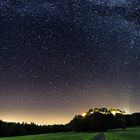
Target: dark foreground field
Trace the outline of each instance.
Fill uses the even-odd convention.
[[[97,135],[94,133],[76,133],[70,132],[72,133],[56,133],[50,134],[40,135],[26,136],[18,137],[4,138],[0,138],[0,140],[94,140],[94,137]]]
[[[50,134],[38,135],[28,136],[16,137],[4,138],[0,138],[0,140],[100,140],[100,135],[97,133],[77,133],[71,132],[69,133],[56,133]],[[140,128],[136,128],[137,127],[133,128],[129,128],[125,130],[114,130],[104,133],[105,135],[105,140],[140,140]],[[102,133],[101,135],[103,135]]]
[[[128,128],[125,130],[115,130],[105,133],[106,140],[140,140],[140,127],[135,128],[137,127],[133,128]]]

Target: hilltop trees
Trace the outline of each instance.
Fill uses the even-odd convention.
[[[125,129],[126,127],[126,122],[125,115],[123,115],[118,113],[114,116],[115,118],[115,122],[116,126],[114,127],[119,128]]]
[[[107,130],[112,128],[116,128],[115,119],[115,117],[111,114],[103,114],[99,112],[94,112],[93,114],[87,115],[84,117],[83,117],[79,115],[75,117],[74,118],[71,122],[72,130],[75,131],[98,131],[102,132],[103,131],[107,131]]]
[[[109,129],[121,128],[124,129],[127,127],[131,126],[135,126],[140,125],[140,113],[135,113],[130,115],[126,115],[125,112],[118,109],[109,109],[109,110],[105,108],[101,108],[101,109],[96,108],[93,110],[94,109],[90,109],[87,113],[86,111],[86,116],[84,112],[83,114],[85,115],[79,115],[75,117],[74,118],[71,122],[71,127],[73,131],[98,131],[102,132],[103,131],[107,131]]]
[[[132,113],[134,114],[129,114],[125,115],[126,125],[127,127],[140,126],[140,113]]]

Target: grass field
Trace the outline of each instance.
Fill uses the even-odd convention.
[[[128,128],[125,130],[115,130],[105,133],[106,140],[140,140],[140,127],[136,127],[138,128]]]
[[[28,136],[16,137],[4,138],[0,138],[0,140],[93,140],[96,135],[95,133],[76,133],[70,132],[72,133],[55,133],[51,134],[37,135]]]
[[[94,137],[98,134],[96,133],[78,133],[71,132],[67,133],[54,133],[50,134],[36,135],[27,136],[15,137],[4,138],[0,138],[0,140],[94,140]],[[111,130],[111,131],[105,133],[105,140],[140,140],[140,127],[136,127],[134,128],[128,128],[125,130],[119,129],[115,130]]]

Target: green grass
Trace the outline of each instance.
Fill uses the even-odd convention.
[[[50,134],[36,135],[27,136],[15,137],[4,138],[0,138],[0,140],[93,140],[96,135],[95,133],[77,133],[71,132],[69,133],[54,133]]]
[[[94,140],[94,137],[99,133],[79,133],[69,132],[67,133],[54,133],[50,134],[36,135],[27,136],[15,137],[4,138],[0,138],[0,140]],[[140,140],[140,127],[136,127],[134,128],[127,128],[126,130],[118,129],[114,130],[110,130],[110,131],[105,133],[106,140]]]
[[[116,130],[113,130],[109,132],[105,133],[106,140],[140,140],[140,127],[137,127],[133,128],[128,128],[125,130],[118,130],[120,129]]]

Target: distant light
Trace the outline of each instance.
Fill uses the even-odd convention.
[[[111,113],[115,116],[117,112],[115,111],[111,111]]]
[[[125,115],[126,114],[125,111],[122,111],[118,109],[112,109],[110,110],[111,112],[115,117],[116,114],[120,114]]]
[[[86,112],[85,112],[80,115],[84,117],[88,114]]]

